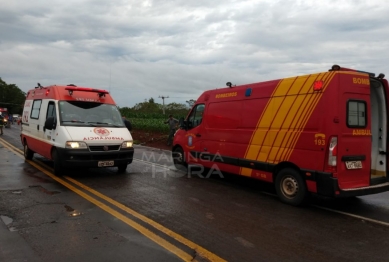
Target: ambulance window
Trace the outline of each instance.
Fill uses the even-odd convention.
[[[350,127],[364,128],[367,124],[367,120],[366,115],[367,115],[366,110],[366,103],[365,101],[355,100],[350,100],[348,101],[347,110],[347,126]]]
[[[40,110],[42,101],[40,100],[34,100],[31,113],[30,117],[34,119],[38,119],[39,117]]]
[[[203,104],[198,104],[200,105],[196,105],[193,109],[188,118],[188,123],[190,128],[192,128],[198,126],[202,121],[203,114],[205,107],[205,105]]]
[[[56,115],[55,106],[54,102],[49,102],[47,113],[46,120],[49,117],[54,117],[55,119]]]

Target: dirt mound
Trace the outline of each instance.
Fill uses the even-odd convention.
[[[134,144],[157,148],[167,150],[171,150],[171,146],[168,146],[167,143],[168,133],[164,133],[158,132],[138,130],[137,130],[130,131],[134,141]]]

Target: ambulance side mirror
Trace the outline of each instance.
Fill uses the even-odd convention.
[[[182,130],[183,129],[187,130],[187,124],[183,117],[182,116],[179,120],[179,126]]]
[[[56,118],[54,117],[48,117],[45,122],[44,127],[44,131],[46,131],[46,129],[51,130],[55,129],[56,127]]]

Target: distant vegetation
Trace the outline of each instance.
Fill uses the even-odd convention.
[[[0,78],[0,108],[7,108],[8,112],[11,114],[22,114],[26,93],[24,92],[20,89],[14,84],[8,84]]]
[[[171,113],[174,117],[174,118],[178,119],[182,117],[186,117],[191,107],[195,101],[193,100],[188,101],[188,105],[175,103],[166,104],[164,108],[162,104],[155,103],[154,99],[150,98],[149,100],[138,104],[131,108],[125,107],[119,109],[122,115],[131,121],[134,129],[149,131],[155,131],[168,132],[168,125],[163,123],[165,122]]]

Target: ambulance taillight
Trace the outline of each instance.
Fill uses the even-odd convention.
[[[329,171],[336,172],[337,168],[337,142],[338,140],[336,136],[334,136],[330,138],[330,141],[328,149],[328,164],[327,162],[328,169]]]

